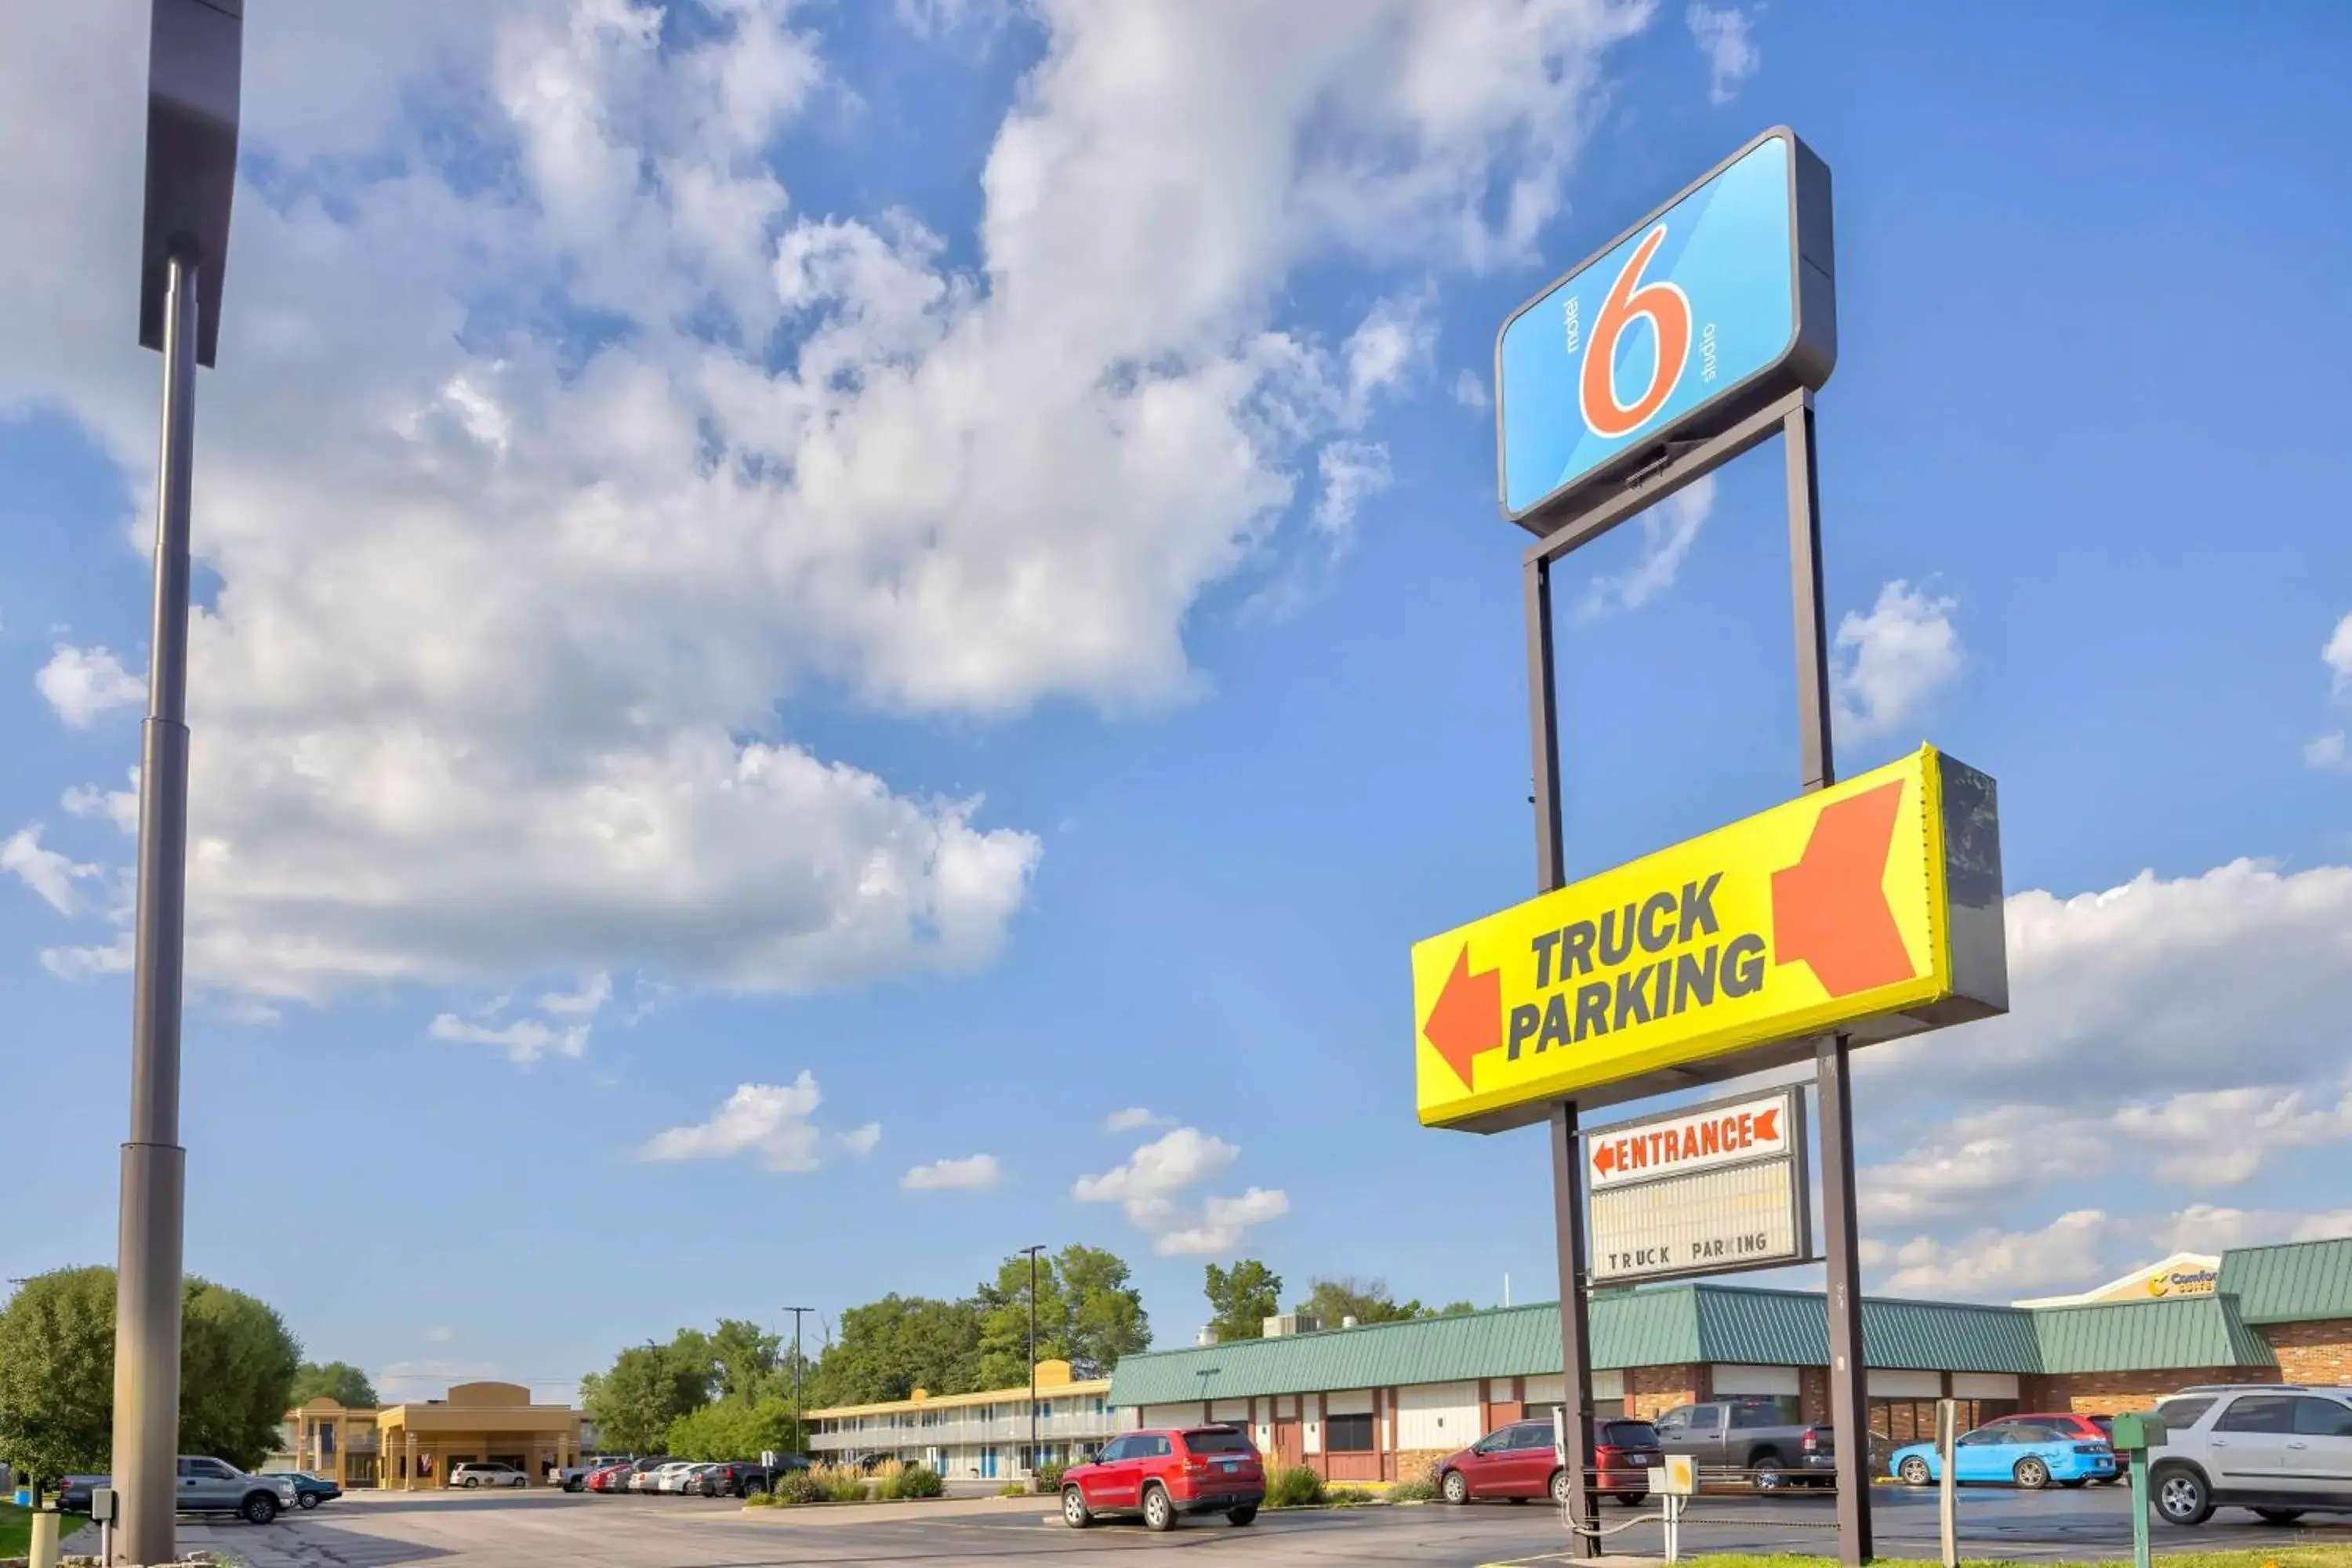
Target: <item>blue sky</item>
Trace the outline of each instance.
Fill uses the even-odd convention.
[[[1425,1300],[1555,1294],[1541,1137],[1425,1132],[1412,1119],[1408,945],[1530,889],[1517,531],[1496,517],[1486,382],[1494,328],[1523,300],[1765,125],[1793,124],[1835,171],[1842,359],[1820,402],[1828,578],[1847,771],[1934,740],[2001,781],[2015,1013],[1875,1052],[1859,1089],[1871,1281],[1884,1289],[2002,1299],[2081,1287],[2175,1248],[2347,1231],[2343,1018],[2352,999],[2352,571],[2333,281],[2352,256],[2336,203],[2346,18],[2320,5],[2246,21],[2189,6],[1970,11],[1381,1],[1343,18],[1171,5],[513,4],[250,18],[245,158],[221,363],[201,387],[191,995],[185,1044],[190,1267],[277,1303],[316,1353],[367,1364],[397,1394],[491,1373],[561,1390],[622,1345],[688,1322],[966,1289],[1024,1243],[1093,1242],[1132,1258],[1162,1343],[1191,1340],[1203,1261],[1257,1255],[1284,1275],[1373,1274]],[[131,328],[143,6],[0,22],[0,202],[26,217],[0,285],[0,1069],[16,1088],[0,1244],[8,1276],[110,1258],[128,1054],[120,793],[137,754],[155,369]],[[1769,447],[1578,558],[1557,579],[1571,867],[1591,870],[1777,801],[1797,782],[1779,459]]]

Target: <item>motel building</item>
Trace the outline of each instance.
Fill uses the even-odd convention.
[[[288,1412],[280,1427],[280,1447],[265,1468],[303,1470],[347,1489],[429,1489],[446,1487],[452,1468],[467,1462],[501,1462],[516,1466],[538,1485],[551,1468],[580,1463],[583,1413],[568,1405],[534,1404],[522,1384],[478,1381],[450,1386],[445,1397],[367,1409],[346,1407],[324,1396]]]
[[[2183,1384],[2241,1382],[2352,1383],[2352,1237],[2166,1259],[2081,1297],[2010,1305],[1870,1299],[1863,1304],[1869,1421],[1874,1434],[1899,1443],[1933,1436],[1936,1401],[1957,1398],[1963,1427],[2017,1412],[2145,1409]],[[1247,1426],[1271,1465],[1307,1464],[1333,1482],[1407,1479],[1501,1424],[1545,1412],[1564,1399],[1558,1304],[1548,1303],[1431,1319],[1313,1331],[1127,1356],[1116,1367],[1108,1395],[1118,1430],[1226,1422]],[[1652,1419],[1668,1409],[1735,1395],[1776,1398],[1790,1421],[1828,1420],[1827,1321],[1821,1293],[1699,1283],[1593,1291],[1590,1310],[1597,1413]]]
[[[807,1417],[810,1456],[822,1463],[882,1457],[931,1468],[948,1479],[1015,1479],[1033,1469],[1030,1389],[1022,1387],[937,1396],[919,1388],[906,1400],[811,1410]],[[1068,1362],[1045,1359],[1036,1365],[1036,1461],[1065,1464],[1087,1458],[1117,1431],[1109,1400],[1110,1380],[1075,1380]]]

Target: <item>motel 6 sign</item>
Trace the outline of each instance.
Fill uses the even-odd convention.
[[[1820,388],[1836,361],[1829,170],[1790,130],[1766,132],[1517,311],[1503,326],[1496,343],[1498,462],[1502,510],[1515,521],[1552,511],[1647,468],[1679,438],[1702,439],[1796,387]]]

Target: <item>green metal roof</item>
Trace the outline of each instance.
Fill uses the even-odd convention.
[[[2053,1373],[2122,1370],[2196,1369],[2227,1367],[2275,1367],[2275,1357],[2269,1343],[2245,1323],[2235,1300],[2223,1294],[2167,1300],[2037,1310],[2032,1316],[2040,1339],[2042,1371]]]
[[[2229,1250],[2222,1255],[2218,1291],[2237,1297],[2244,1321],[2252,1325],[2352,1317],[2352,1237]]]
[[[1124,1405],[1556,1373],[1562,1370],[1557,1303],[1537,1305],[1123,1357],[1114,1372],[1110,1403]],[[1692,1363],[1822,1365],[1828,1362],[1825,1307],[1820,1294],[1682,1284],[1655,1289],[1597,1292],[1590,1301],[1594,1367],[1603,1370]],[[1938,1370],[2031,1373],[2041,1369],[2031,1314],[2015,1309],[1874,1300],[1864,1303],[1865,1356],[1870,1365]]]

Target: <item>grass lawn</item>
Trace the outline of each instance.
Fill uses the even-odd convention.
[[[6,1503],[0,1503],[0,1558],[21,1557],[28,1554],[31,1526],[30,1511]]]
[[[2339,1545],[2288,1548],[2176,1552],[2158,1552],[2153,1561],[2166,1568],[2352,1568],[2352,1551]],[[1693,1568],[1818,1568],[1835,1560],[1819,1556],[1787,1554],[1705,1553],[1682,1559]],[[2116,1557],[2082,1563],[2011,1563],[2005,1560],[1964,1558],[1964,1568],[2113,1568]],[[2126,1551],[2119,1560],[2129,1563],[2129,1553]]]

